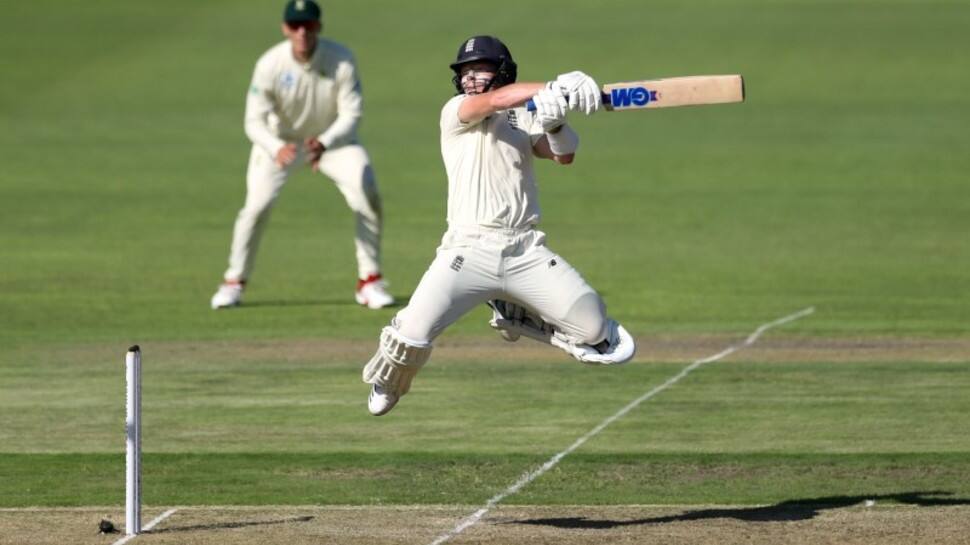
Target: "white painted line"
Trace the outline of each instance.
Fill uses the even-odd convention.
[[[732,346],[712,356],[697,360],[683,369],[676,375],[636,399],[602,422],[563,451],[555,455],[537,469],[525,474],[504,491],[491,498],[484,506],[463,520],[453,529],[434,540],[430,545],[439,545],[452,539],[481,520],[481,518],[505,498],[517,492],[556,465],[565,457],[608,426],[642,403],[668,388],[702,365],[719,360],[745,347],[750,346],[767,330],[796,320],[813,313],[815,307],[811,307],[760,326],[742,342]]]
[[[170,509],[154,519],[147,524],[144,528],[145,532],[146,531],[150,530],[158,524],[173,514],[178,510],[176,509]]]
[[[142,533],[148,532],[149,531],[158,524],[176,512],[178,509],[170,509],[154,519],[142,528]],[[123,545],[142,534],[132,534],[134,535],[128,535],[113,543],[113,545]]]

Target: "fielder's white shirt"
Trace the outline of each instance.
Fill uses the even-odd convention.
[[[458,116],[459,106],[468,95],[453,96],[440,111],[441,151],[448,178],[447,219],[450,227],[478,226],[521,229],[537,224],[540,217],[537,189],[533,165],[533,145],[544,133],[534,114],[521,107],[500,111],[476,123],[462,123]]]
[[[245,132],[252,142],[266,150],[273,157],[288,142],[300,142],[309,137],[315,137],[329,149],[356,141],[356,131],[362,112],[362,97],[355,62],[349,49],[333,41],[320,38],[309,62],[303,63],[295,59],[289,41],[282,42],[265,52],[257,62],[246,101]]]

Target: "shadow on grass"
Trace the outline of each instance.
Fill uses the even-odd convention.
[[[230,529],[259,526],[279,525],[292,523],[309,522],[315,518],[308,515],[290,518],[260,521],[241,521],[205,524],[186,526],[177,526],[160,529],[155,529],[145,532],[147,534],[159,534],[196,531],[213,530]]]
[[[551,526],[561,528],[602,529],[636,525],[659,524],[680,521],[687,521],[728,518],[752,522],[774,522],[807,520],[816,517],[821,511],[848,507],[868,501],[887,502],[924,506],[970,505],[970,498],[942,498],[933,496],[951,496],[952,492],[938,491],[926,491],[879,495],[855,496],[837,496],[807,499],[789,500],[771,506],[743,508],[719,508],[688,511],[681,514],[632,520],[592,520],[582,517],[547,518],[510,521],[506,524],[525,524]]]

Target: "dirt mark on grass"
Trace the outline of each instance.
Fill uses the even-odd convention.
[[[926,505],[867,503],[860,497],[832,504],[783,504],[762,506],[500,506],[448,542],[457,545],[486,545],[515,543],[571,545],[663,543],[669,545],[722,545],[726,543],[813,545],[824,543],[851,545],[898,545],[918,543],[970,544],[970,500],[930,503]],[[244,545],[375,544],[426,545],[455,526],[479,506],[431,506],[333,507],[309,506],[301,507],[183,507],[157,527],[129,542],[133,545],[194,545],[229,544]],[[122,528],[125,514],[115,508],[0,510],[0,545],[112,544],[121,534],[97,535],[98,520],[106,515]],[[145,521],[161,512],[158,507],[146,510]]]

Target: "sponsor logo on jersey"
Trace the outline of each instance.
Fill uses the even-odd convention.
[[[507,110],[507,119],[509,126],[514,129],[518,129],[518,125],[517,116],[514,110],[509,109],[511,110]]]
[[[295,82],[295,77],[291,72],[287,71],[282,74],[280,78],[280,83],[283,88],[289,88],[293,86]]]
[[[632,105],[639,106],[646,106],[649,102],[658,100],[657,91],[648,89],[643,87],[631,87],[627,88],[616,88],[611,90],[611,103],[613,107],[628,107]]]

